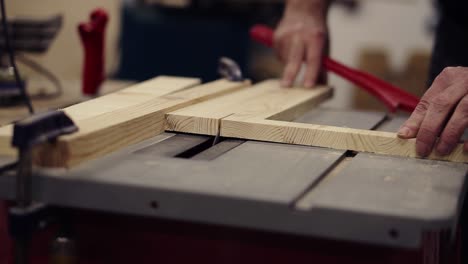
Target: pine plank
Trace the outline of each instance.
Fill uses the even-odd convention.
[[[415,143],[415,139],[406,140],[398,138],[395,133],[369,130],[363,130],[331,126],[327,126],[270,120],[239,120],[235,118],[227,117],[222,123],[221,136],[274,142],[292,144],[322,147],[344,150],[349,150],[404,157],[417,158]],[[439,160],[468,163],[468,155],[463,152],[463,144],[459,144],[456,148],[450,155],[444,156],[437,155],[434,151],[427,159]]]
[[[277,80],[267,80],[246,89],[241,90],[237,92],[172,112],[168,113],[166,117],[168,126],[165,130],[189,133],[209,135],[217,135],[221,124],[221,120],[237,113],[254,112],[258,115],[260,109],[264,116],[256,116],[259,118],[269,117],[280,112],[282,114],[273,117],[284,120],[292,120],[309,110],[317,104],[328,98],[332,95],[332,89],[328,87],[318,87],[312,90],[296,88],[292,89],[285,89],[281,88]]]
[[[115,92],[62,109],[76,122],[120,109],[142,103],[156,97],[183,90],[201,83],[201,80],[196,78],[189,78],[165,76],[159,76]],[[9,156],[16,155],[16,149],[12,148],[10,144],[13,126],[11,125],[0,127],[0,155],[7,155]]]
[[[196,80],[168,79],[164,78],[152,80],[161,86],[161,91],[154,91],[155,83],[145,83],[130,87],[118,93],[64,109],[75,121],[80,129],[79,133],[63,137],[55,144],[46,144],[36,149],[35,160],[38,165],[57,167],[70,167],[157,135],[165,130],[237,138],[331,148],[342,150],[350,150],[405,157],[418,157],[415,151],[415,139],[406,140],[400,139],[394,133],[290,122],[311,109],[331,96],[333,91],[330,87],[323,86],[312,89],[303,89],[299,88],[287,89],[281,88],[277,80],[269,80],[250,87],[250,82],[237,83],[221,80],[180,91],[188,86],[193,85]],[[428,159],[458,162],[468,162],[468,155],[463,152],[463,147],[460,143],[454,152],[447,156],[439,156],[433,152]],[[9,145],[12,127],[1,127],[0,132],[0,154],[13,153]]]
[[[62,85],[67,88],[67,92],[55,97],[46,98],[48,97],[39,98],[33,97],[31,101],[36,112],[39,112],[63,108],[86,101],[90,99],[81,93],[81,81],[77,79],[75,80],[66,80],[62,80]],[[22,104],[20,105],[0,108],[0,127],[23,119],[29,116],[27,108]],[[99,92],[101,96],[116,92],[135,84],[133,81],[117,80],[108,79],[104,81]],[[34,78],[29,80],[27,86],[28,91],[31,95],[43,93],[53,93],[55,88],[51,88],[49,81],[44,79],[38,79]]]
[[[119,99],[128,98],[128,101],[120,100],[114,101],[117,106],[113,106],[112,102],[106,101],[105,110],[100,109],[102,104],[93,103],[92,106],[99,109],[98,114],[90,116],[90,111],[79,111],[79,106],[74,106],[74,110],[64,109],[75,121],[81,131],[72,135],[61,137],[59,141],[53,144],[45,144],[35,150],[34,158],[37,165],[51,167],[72,167],[85,161],[99,157],[121,148],[144,140],[161,133],[165,128],[165,113],[178,109],[238,90],[249,84],[249,82],[237,83],[221,80],[177,92],[160,95],[149,96],[148,94],[141,95],[133,86],[130,92],[125,91],[125,96]],[[85,103],[80,107],[89,108]],[[118,97],[108,97],[114,99]],[[136,94],[135,98],[132,93]]]
[[[224,137],[247,139],[292,144],[323,147],[344,150],[349,150],[412,158],[417,158],[415,143],[415,139],[406,140],[398,138],[395,133],[355,129],[331,126],[285,122],[293,120],[330,96],[332,90],[325,87],[319,87],[315,89],[288,89],[280,88],[277,81],[267,81],[248,89],[173,112],[168,114],[168,129],[174,131],[213,135],[219,134]],[[458,162],[468,162],[468,155],[463,152],[463,147],[460,143],[450,155],[442,156],[432,153],[428,159]]]
[[[219,97],[214,100],[210,100],[199,104],[194,105],[168,113],[166,117],[167,121],[166,131],[172,131],[210,135],[217,135],[221,119],[230,115],[242,108],[246,101],[251,100],[264,95],[275,89],[271,84],[275,81],[265,81],[248,88],[240,90],[234,93]]]
[[[139,104],[159,96],[165,95],[186,89],[194,86],[200,84],[201,80],[196,78],[186,78],[166,76],[159,76],[149,80],[133,85],[120,91],[103,96],[78,104],[65,108],[64,111],[76,121],[96,116]]]

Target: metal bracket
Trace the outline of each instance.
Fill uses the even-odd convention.
[[[223,77],[231,81],[239,82],[244,80],[242,72],[238,64],[233,60],[227,57],[222,57],[219,59],[218,72],[222,77]]]

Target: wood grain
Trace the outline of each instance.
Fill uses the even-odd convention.
[[[318,87],[315,89],[299,89],[301,88],[287,89],[281,88],[277,80],[268,80],[237,92],[172,112],[168,113],[166,117],[168,126],[165,130],[172,131],[210,135],[217,135],[223,119],[232,115],[245,115],[254,114],[256,118],[265,118],[272,117],[284,120],[292,120],[312,108],[332,95],[332,89],[328,87]]]
[[[91,98],[84,96],[81,92],[81,82],[78,80],[64,80],[60,83],[66,88],[66,92],[57,97],[48,97],[46,96],[42,97],[43,94],[51,94],[54,92],[49,81],[40,79],[28,80],[27,89],[31,97],[35,112],[40,112],[59,109],[63,108],[89,100]],[[25,118],[30,115],[29,114],[26,107],[22,104],[8,107],[0,107],[0,127]],[[106,80],[100,88],[100,94],[103,95],[115,92],[128,87],[136,83],[131,81],[113,80]]]
[[[277,81],[267,81],[247,89],[222,97],[173,112],[167,114],[168,130],[173,131],[212,135],[218,134],[224,137],[247,139],[292,144],[323,147],[344,150],[349,150],[413,158],[417,158],[415,143],[415,139],[406,140],[398,138],[395,133],[355,129],[339,127],[287,122],[296,118],[331,96],[332,89],[325,87],[320,87],[313,89],[288,89],[280,88]],[[461,143],[450,155],[442,156],[432,153],[428,159],[458,162],[468,162],[468,155],[463,152],[463,147]]]
[[[91,118],[120,109],[136,105],[152,99],[156,97],[179,91],[191,87],[200,83],[201,81],[195,78],[184,78],[165,76],[159,76],[152,79],[142,82],[119,91],[86,101],[63,109],[76,123],[87,118]],[[12,148],[10,143],[13,128],[11,124],[0,127],[0,155],[16,155],[16,149]]]
[[[271,81],[266,81],[248,88],[240,90],[234,93],[219,97],[214,100],[210,100],[202,103],[193,105],[173,112],[168,113],[166,117],[167,121],[166,131],[173,131],[200,134],[216,135],[218,131],[221,119],[236,112],[236,110],[242,108],[244,103],[248,100],[255,99],[273,90],[272,88]]]
[[[242,83],[235,83],[224,80],[220,80],[203,85],[173,93],[166,91],[164,95],[158,94],[151,96],[147,94],[141,96],[135,87],[130,87],[129,91],[123,91],[128,101],[123,102],[121,97],[109,96],[117,106],[113,106],[112,101],[84,103],[65,110],[75,121],[81,131],[72,135],[61,137],[59,141],[53,144],[45,144],[35,150],[34,158],[37,165],[51,167],[72,167],[85,161],[99,157],[124,147],[144,140],[163,132],[165,127],[165,113],[172,111],[228,93],[235,91],[249,85],[249,81]],[[97,115],[92,115],[89,106],[96,108]],[[185,89],[188,85],[178,83],[179,89]],[[131,94],[136,93],[136,100]],[[78,110],[83,107],[83,111]]]
[[[201,83],[200,79],[194,78],[185,78],[166,76],[159,76],[151,79],[128,87],[120,91],[89,100],[83,103],[78,104],[65,108],[64,111],[73,118],[74,121],[90,118],[106,113],[133,106],[143,103],[157,97],[169,94],[189,88]]]
[[[290,89],[281,88],[277,80],[269,80],[250,87],[250,81],[238,83],[221,80],[188,89],[185,88],[199,82],[193,79],[163,77],[152,81],[125,89],[120,92],[64,109],[79,126],[79,133],[63,137],[55,144],[45,144],[36,149],[34,157],[36,164],[44,166],[61,167],[70,167],[157,135],[165,130],[237,138],[349,150],[413,158],[417,157],[414,139],[406,140],[400,139],[394,133],[290,122],[311,109],[331,96],[333,89],[324,86],[311,89],[294,88]],[[468,155],[464,153],[461,143],[452,154],[446,156],[430,155],[429,159],[459,162],[468,162]],[[14,153],[10,147],[11,127],[0,127],[0,154],[10,154]],[[156,92],[152,87],[162,87]]]
[[[407,140],[398,138],[395,133],[367,130],[363,130],[330,126],[297,123],[272,120],[249,120],[247,121],[230,116],[222,121],[221,136],[274,142],[292,144],[322,147],[344,150],[349,150],[387,155],[415,158],[420,157],[416,154],[415,139],[411,139]],[[468,155],[463,152],[463,144],[459,144],[451,154],[446,156],[442,156],[432,153],[427,159],[467,163],[468,161]]]

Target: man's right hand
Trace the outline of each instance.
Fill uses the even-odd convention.
[[[323,54],[327,48],[328,36],[328,29],[326,19],[328,10],[329,0],[288,0],[283,17],[275,32],[274,39],[274,47],[280,60],[285,63],[281,85],[285,87],[291,86],[296,78],[304,61],[306,65],[303,86],[309,88],[314,86],[317,82],[321,69]]]

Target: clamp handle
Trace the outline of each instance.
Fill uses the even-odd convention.
[[[390,112],[394,112],[398,109],[409,112],[413,112],[419,102],[419,98],[403,90],[368,73],[351,68],[340,63],[328,57],[323,57],[323,66],[329,71],[333,72],[338,75],[362,88],[385,104]],[[269,47],[273,47],[273,31],[270,27],[263,25],[256,25],[251,28],[250,34],[252,39],[259,43]]]
[[[45,142],[54,140],[59,136],[76,132],[78,129],[70,118],[62,111],[51,111],[40,114],[37,114],[18,122],[14,126],[13,131],[12,146],[18,148],[19,159],[17,167],[16,188],[16,195],[17,205],[24,209],[31,205],[32,199],[32,167],[33,163],[32,156],[32,148],[37,145]]]
[[[95,9],[90,15],[90,22],[79,23],[78,30],[84,50],[84,60],[82,78],[82,92],[86,95],[96,95],[100,86],[104,79],[105,73],[104,69],[105,61],[104,51],[105,47],[105,40],[104,35],[106,26],[109,18],[107,12],[102,9]]]
[[[25,150],[44,142],[53,140],[59,136],[76,132],[78,128],[70,118],[62,111],[51,111],[39,114],[36,114],[14,124],[13,132],[12,145],[13,146],[21,150]]]

